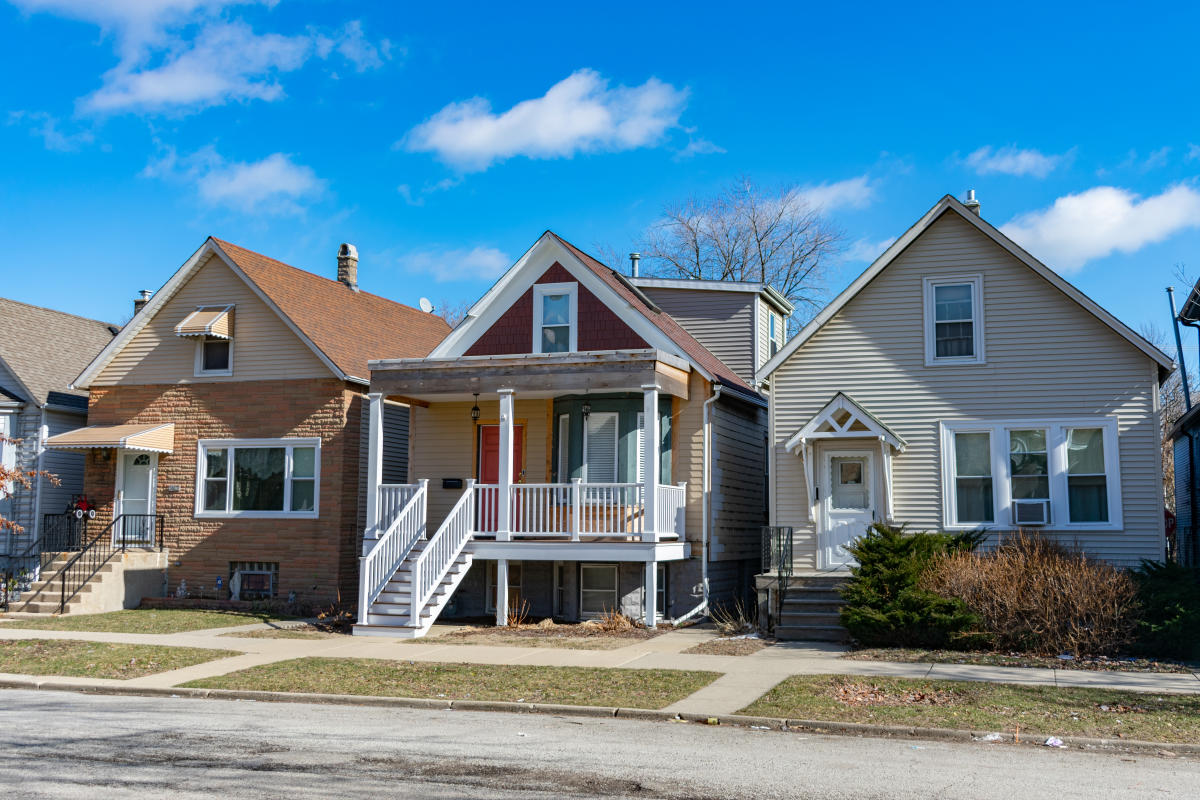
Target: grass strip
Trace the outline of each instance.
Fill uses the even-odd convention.
[[[0,623],[0,635],[4,629],[24,629],[90,632],[165,634],[260,623],[277,618],[261,613],[208,610],[174,609],[131,609],[97,614],[84,614],[39,618],[22,618]]]
[[[47,676],[59,676],[130,679],[181,668],[241,654],[233,651],[178,647],[60,640],[30,639],[26,640],[0,640],[0,672]]]
[[[739,713],[785,718],[988,731],[1029,734],[1132,739],[1163,742],[1200,743],[1200,696],[1163,694],[1104,689],[1054,687],[939,680],[925,680],[843,675],[795,676],[784,680]]]
[[[1192,672],[1196,666],[1180,662],[1141,658],[1082,657],[1066,659],[1055,656],[1043,656],[1025,653],[1010,653],[983,651],[965,651],[891,647],[858,649],[846,653],[841,657],[850,660],[877,661],[887,661],[899,663],[930,663],[1033,668],[1044,668],[1095,671],[1119,671],[1169,673],[1175,674]]]
[[[699,690],[719,677],[719,673],[660,669],[621,669],[511,665],[453,664],[362,659],[302,658],[253,667],[226,675],[189,682],[188,687],[304,693],[326,693],[375,696],[502,701],[660,709]]]

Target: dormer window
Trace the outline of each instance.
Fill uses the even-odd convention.
[[[230,376],[233,371],[233,317],[234,307],[230,305],[200,306],[175,327],[175,335],[196,340],[195,363],[194,373],[197,377],[206,376]]]
[[[926,278],[924,282],[924,301],[926,365],[983,363],[982,276],[974,275],[940,279]]]
[[[533,288],[533,353],[545,353],[574,352],[578,350],[577,341],[577,283],[560,283],[556,284],[536,284]]]

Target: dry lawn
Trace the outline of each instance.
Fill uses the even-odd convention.
[[[27,639],[23,640],[0,640],[0,672],[35,675],[129,679],[182,668],[218,659],[241,655],[235,652],[209,649],[60,640]]]

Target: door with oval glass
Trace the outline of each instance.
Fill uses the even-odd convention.
[[[823,530],[819,542],[819,567],[825,569],[850,566],[857,563],[844,547],[865,533],[874,520],[874,493],[873,458],[870,452],[832,451],[825,454],[825,484],[828,488],[822,499]]]
[[[113,531],[114,542],[124,541],[127,546],[152,546],[155,542],[155,507],[157,454],[122,452],[116,493],[115,514],[117,521]]]

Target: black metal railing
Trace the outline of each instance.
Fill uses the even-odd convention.
[[[66,606],[92,578],[117,555],[132,547],[163,549],[163,515],[124,514],[115,518],[98,535],[91,539],[51,577],[50,582],[58,581],[60,588],[59,613],[63,613]]]
[[[767,623],[767,630],[773,630],[775,624],[781,617],[788,586],[793,573],[793,559],[792,546],[794,529],[790,526],[763,526],[762,531],[761,573],[766,574],[773,574],[776,579],[769,616]]]
[[[0,606],[6,613],[9,609],[12,597],[28,590],[35,581],[65,552],[78,551],[87,537],[88,518],[78,518],[72,511],[64,514],[48,514],[43,516],[43,525],[38,537],[27,545],[22,552],[9,556],[0,580]]]

